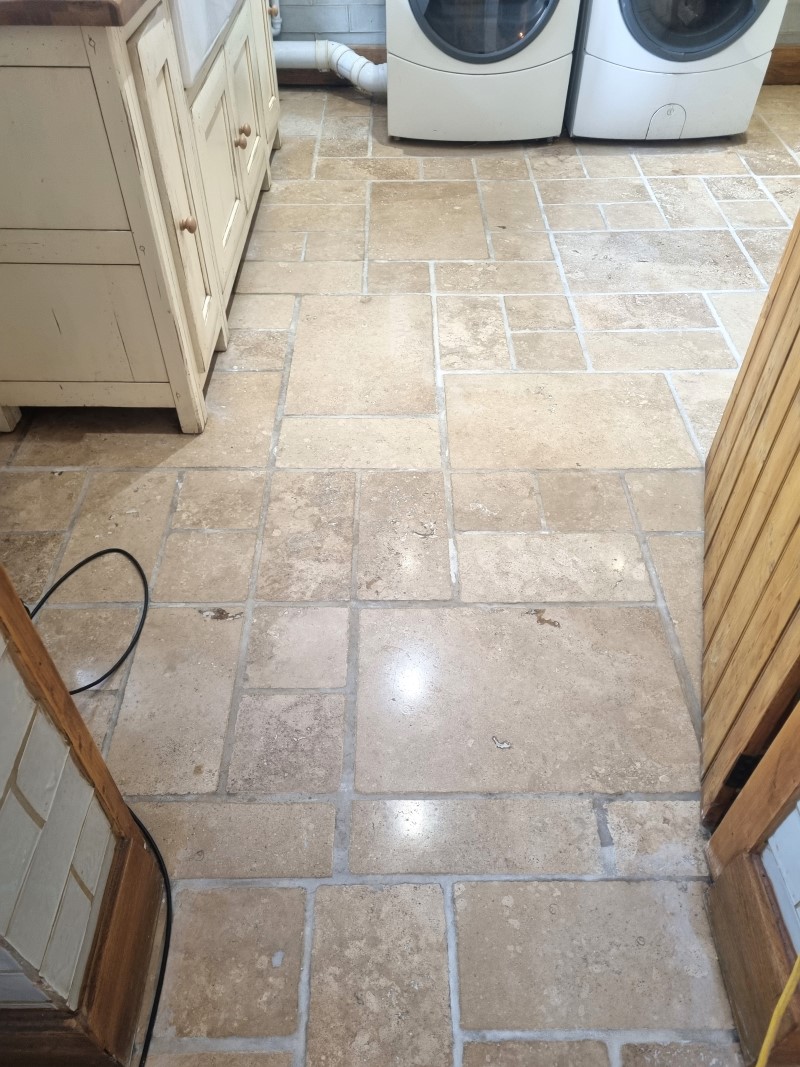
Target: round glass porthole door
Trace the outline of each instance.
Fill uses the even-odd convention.
[[[619,0],[626,24],[634,38],[653,55],[678,62],[698,60],[714,55],[728,47],[748,30],[763,11],[769,0]]]
[[[524,48],[539,34],[551,17],[558,0],[409,0],[412,11],[425,34],[441,51],[462,61],[474,63],[499,62]]]

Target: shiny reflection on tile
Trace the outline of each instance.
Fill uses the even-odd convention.
[[[583,799],[554,797],[523,799],[434,799],[428,800],[356,801],[353,806],[350,869],[355,873],[411,873],[600,874],[600,844],[591,802]]]
[[[456,468],[508,469],[517,467],[570,468],[581,466],[605,468],[690,467],[700,464],[665,381],[656,375],[541,375],[528,373],[515,375],[473,375],[466,377],[446,376],[447,415],[452,465]]]
[[[449,548],[443,477],[438,473],[416,472],[370,472],[363,475],[361,484],[357,573],[358,596],[365,600],[432,600],[449,599],[451,595]]]
[[[452,1043],[443,894],[439,885],[399,885],[378,887],[360,886],[323,886],[316,893],[307,1060],[308,1067],[385,1067],[390,1063],[411,1067],[449,1067]]]
[[[324,877],[332,874],[332,853],[335,809],[329,804],[294,803],[290,804],[217,802],[203,803],[193,802],[144,803],[135,805],[136,813],[158,842],[171,876],[179,879],[222,878]]]
[[[454,472],[451,479],[456,530],[538,531],[542,528],[533,476],[529,473],[515,472],[481,473],[475,472]]]
[[[384,296],[336,297],[310,296],[303,300],[294,348],[286,405],[288,414],[364,414],[379,415],[431,413],[435,411],[432,309],[430,299],[420,295],[397,294]]]
[[[459,884],[454,888],[458,935],[462,1025],[471,1029],[541,1030],[570,1028],[661,1029],[729,1028],[731,1019],[704,908],[705,887],[697,883],[649,882],[604,882],[516,883],[512,882]],[[671,992],[667,997],[652,997],[652,983]],[[646,958],[650,981],[641,981],[642,957]]]
[[[356,767],[356,787],[362,792],[660,791],[697,789],[698,748],[659,616],[653,609],[614,607],[574,608],[554,605],[546,608],[414,608],[361,612]]]
[[[487,533],[465,534],[457,540],[462,598],[463,602],[493,602],[650,601],[654,596],[636,538],[631,534],[617,533],[542,533],[529,534]]]
[[[290,888],[228,887],[178,892],[175,904],[175,922],[157,1031],[158,1036],[229,1038],[258,1038],[290,1035],[296,1030],[298,1016],[297,987],[300,975],[305,904],[305,890]]]

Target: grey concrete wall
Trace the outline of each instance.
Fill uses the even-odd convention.
[[[283,20],[283,36],[287,39],[304,39],[325,38],[350,43],[381,45],[385,43],[385,0],[300,0],[288,0],[281,4]],[[800,0],[789,0],[779,40],[782,44],[800,44]]]

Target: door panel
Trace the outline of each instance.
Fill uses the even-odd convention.
[[[220,287],[210,255],[212,244],[210,223],[206,214],[192,142],[190,117],[186,108],[173,37],[163,11],[159,10],[140,35],[136,44],[152,137],[155,143],[154,159],[172,243],[178,265],[178,275],[191,330],[199,370],[204,371],[209,366],[222,318]]]
[[[239,136],[235,119],[235,109],[229,88],[224,50],[213,65],[200,92],[194,102],[192,112],[203,187],[211,226],[213,245],[224,290],[236,265],[238,241],[246,223],[246,201],[242,174],[234,141]]]
[[[255,36],[250,6],[245,4],[234,25],[225,49],[233,96],[236,130],[235,140],[238,159],[243,178],[246,202],[248,209],[259,192],[266,153],[263,112],[260,102],[259,74],[254,45]]]
[[[280,108],[277,79],[273,48],[271,22],[268,5],[259,0],[251,0],[252,15],[256,36],[257,54],[260,61],[261,99],[265,123],[264,132],[267,143],[267,151],[272,144],[278,131]]]

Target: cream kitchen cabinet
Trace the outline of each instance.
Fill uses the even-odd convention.
[[[12,429],[23,405],[89,405],[175,408],[183,431],[200,432],[207,418],[203,393],[215,349],[227,340],[226,306],[261,190],[269,185],[269,155],[278,142],[278,104],[268,16],[263,0],[231,0],[232,16],[189,91],[184,89],[169,4],[166,0],[108,0],[82,9],[102,25],[8,25],[17,3],[0,4],[0,145],[0,232],[0,429]],[[41,11],[44,19],[52,3],[28,10]],[[70,15],[82,6],[69,4]]]

